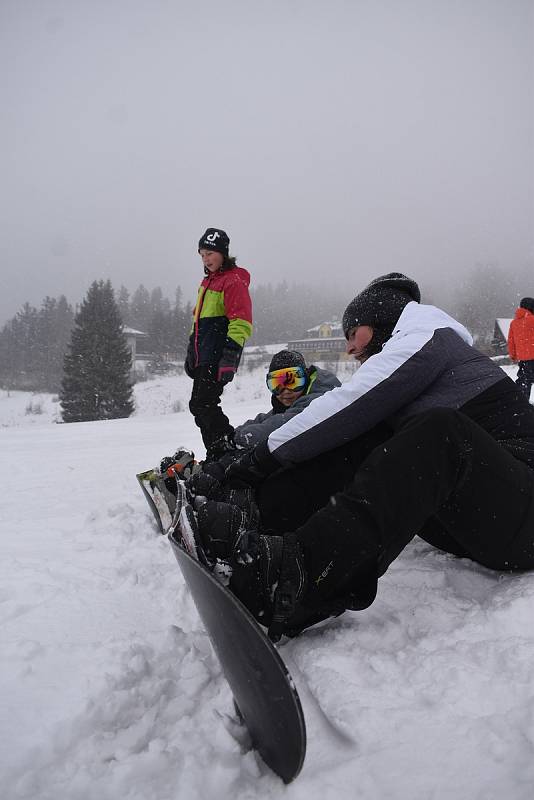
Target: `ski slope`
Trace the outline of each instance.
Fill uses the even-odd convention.
[[[137,414],[126,420],[57,425],[58,403],[50,396],[0,392],[0,539],[2,548],[0,594],[1,707],[0,722],[0,782],[2,800],[177,800],[262,800],[266,798],[394,800],[531,800],[534,792],[534,574],[503,575],[441,553],[416,538],[381,580],[377,600],[367,611],[349,613],[308,631],[280,648],[301,695],[308,731],[308,753],[301,775],[287,788],[248,747],[246,732],[236,724],[231,696],[165,537],[160,536],[134,476],[183,444],[203,456],[200,438],[187,409],[190,380],[176,375],[136,385]],[[223,404],[235,425],[270,406],[261,371],[243,372],[225,392]],[[30,402],[43,413],[25,414]],[[184,410],[173,414],[176,400]]]

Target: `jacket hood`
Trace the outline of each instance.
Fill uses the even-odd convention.
[[[248,287],[250,283],[250,273],[244,268],[236,266],[231,270],[229,270],[230,274],[237,274],[243,282]]]
[[[516,309],[515,315],[515,319],[520,319],[524,318],[528,316],[534,316],[533,312],[523,307],[520,307]]]
[[[230,269],[222,270],[204,276],[203,281],[203,285],[209,282],[210,285],[213,285],[212,282],[220,279],[225,279],[226,276],[232,276],[239,279],[247,288],[250,284],[250,273],[244,268],[237,266]]]
[[[392,338],[397,338],[417,330],[434,330],[442,328],[450,328],[462,338],[469,345],[473,345],[473,338],[467,329],[459,322],[444,311],[432,305],[425,305],[414,302],[410,302],[403,311],[393,331]]]
[[[341,385],[340,381],[334,373],[315,366],[311,365],[310,370],[315,370],[315,379],[311,389],[311,393],[322,394],[331,389]]]

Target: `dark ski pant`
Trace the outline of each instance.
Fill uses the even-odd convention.
[[[380,427],[346,446],[269,477],[256,494],[264,528],[280,534],[296,530],[308,577],[308,589],[303,601],[311,610],[325,607],[366,608],[376,596],[377,580],[416,534],[441,549],[499,571],[534,569],[534,473],[463,413],[447,409],[437,409],[411,417],[392,435]]]
[[[534,360],[525,360],[523,361],[519,361],[518,367],[518,371],[516,379],[516,384],[524,395],[530,400],[531,389],[534,382]]]
[[[194,418],[196,424],[200,429],[203,442],[207,451],[216,442],[226,436],[232,437],[234,430],[219,404],[224,387],[224,383],[216,379],[216,368],[209,366],[201,366],[194,369],[193,387],[189,407],[190,411]]]

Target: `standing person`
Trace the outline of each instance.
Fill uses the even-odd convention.
[[[302,354],[298,351],[282,350],[275,354],[271,360],[266,379],[267,387],[271,393],[271,410],[266,413],[260,413],[254,419],[248,420],[235,429],[235,443],[242,447],[251,447],[267,439],[271,432],[278,428],[309,405],[312,400],[333,388],[341,385],[334,373],[312,365],[308,367]]]
[[[516,383],[529,401],[532,386],[534,382],[534,298],[524,297],[515,313],[515,318],[511,321],[508,337],[508,349],[510,356],[514,362],[519,362]]]
[[[326,393],[225,470],[227,483],[235,487],[254,487],[261,525],[243,530],[243,519],[227,513],[223,503],[208,501],[198,511],[199,535],[205,548],[234,567],[230,587],[274,637],[295,633],[328,616],[368,607],[376,597],[378,579],[416,534],[441,549],[499,571],[534,569],[534,409],[510,378],[486,356],[474,349],[469,332],[439,308],[420,304],[420,291],[415,281],[397,272],[377,278],[348,305],[342,318],[348,353],[363,363],[343,386]]]
[[[198,242],[198,251],[201,257],[205,275],[199,288],[185,365],[186,374],[194,380],[189,408],[201,433],[206,450],[206,460],[215,460],[234,447],[233,440],[234,430],[220,405],[221,396],[225,385],[233,379],[238,367],[244,344],[252,332],[252,306],[249,291],[250,276],[248,271],[236,265],[236,259],[229,255],[229,236],[222,229],[208,228]]]

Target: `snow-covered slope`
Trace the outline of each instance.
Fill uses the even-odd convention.
[[[58,406],[52,397],[0,393],[0,534],[2,546],[0,602],[1,642],[0,782],[2,798],[42,800],[130,800],[312,798],[502,800],[530,800],[534,786],[534,575],[504,576],[438,552],[416,538],[381,580],[377,599],[368,611],[343,615],[282,646],[281,652],[301,692],[310,743],[303,773],[286,788],[247,747],[246,735],[235,723],[230,695],[166,540],[158,534],[134,475],[183,443],[203,455],[198,433],[187,410],[189,380],[170,376],[136,386],[137,414],[126,421],[55,425]],[[262,373],[242,373],[225,393],[223,404],[235,424],[269,407]],[[41,400],[42,414],[25,414],[26,407]]]

